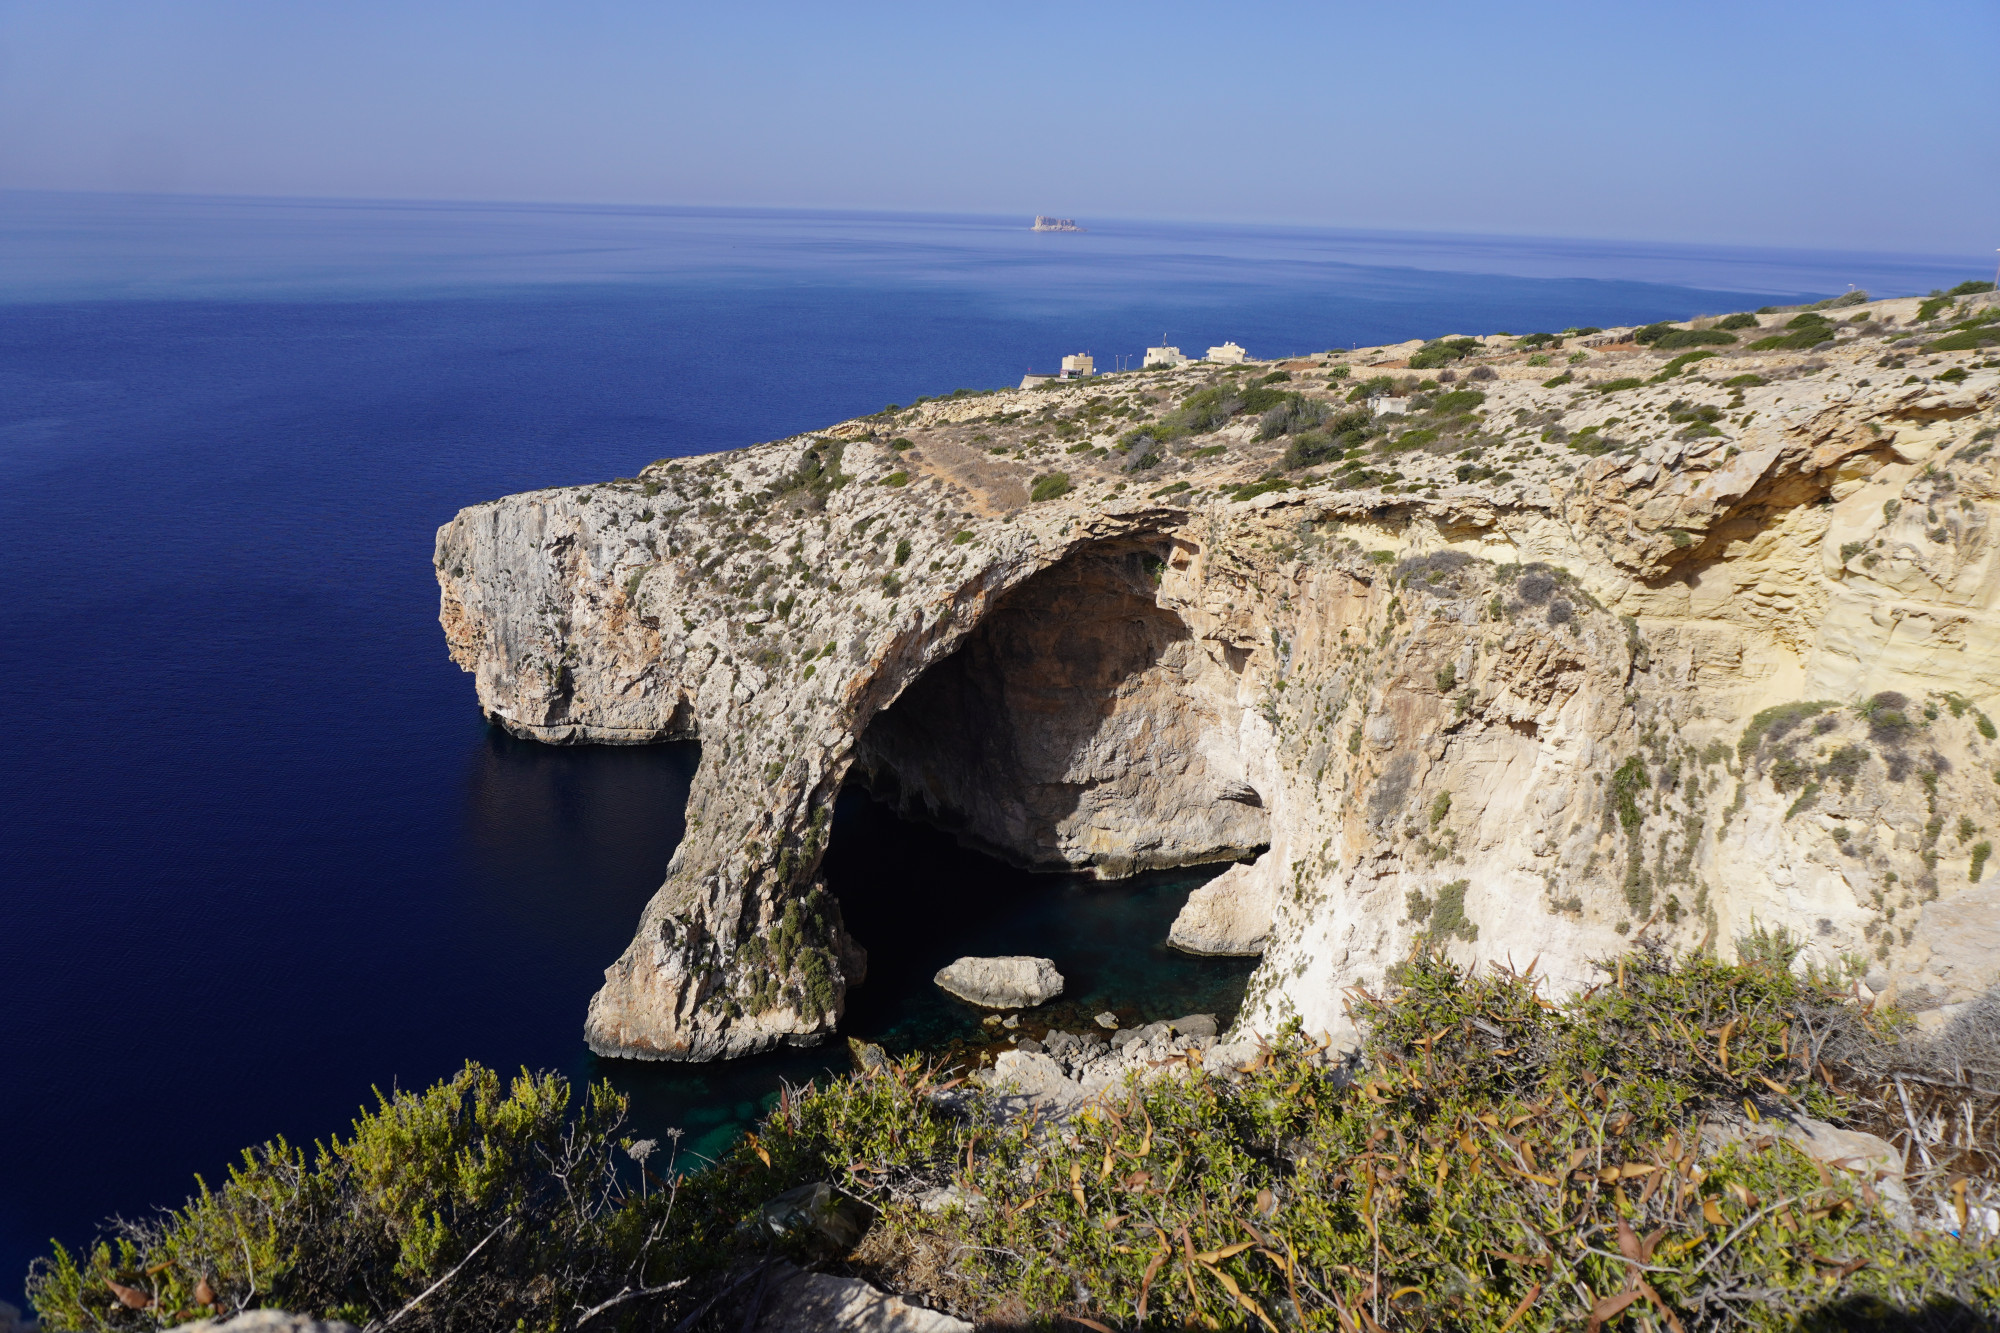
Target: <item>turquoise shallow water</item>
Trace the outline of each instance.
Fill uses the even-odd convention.
[[[706,1070],[598,1063],[580,1045],[583,1007],[660,879],[679,832],[693,749],[549,749],[491,734],[476,714],[470,681],[445,659],[430,561],[433,531],[460,507],[514,491],[627,475],[648,460],[744,445],[959,386],[991,387],[1086,348],[1105,366],[1161,338],[1197,349],[1232,337],[1258,355],[1448,332],[1634,322],[1869,287],[1918,291],[1983,274],[1983,261],[1086,221],[1088,234],[1035,236],[1010,219],[0,194],[0,587],[0,673],[10,690],[0,755],[0,1272],[7,1287],[52,1237],[86,1242],[99,1219],[182,1199],[196,1171],[215,1177],[240,1147],[280,1133],[305,1142],[339,1128],[376,1087],[428,1085],[466,1059],[609,1076],[632,1091],[645,1129],[680,1125],[711,1146],[789,1077],[828,1062],[812,1051]],[[1003,948],[1053,955],[1072,978],[1073,998],[1157,1017],[1231,1006],[1246,965],[1165,955],[1159,942],[1190,876],[1098,887],[1010,872],[848,799],[828,869],[875,964],[849,1027],[897,1047],[936,1047],[971,1035],[973,1018],[927,989],[946,955]]]
[[[852,932],[870,951],[868,981],[852,992],[842,1032],[882,1044],[894,1054],[921,1052],[943,1060],[964,1059],[995,1036],[981,1021],[986,1012],[954,1000],[932,984],[935,971],[962,955],[1026,954],[1050,957],[1066,980],[1063,995],[1022,1015],[1021,1035],[1039,1035],[1052,1025],[1080,1031],[1101,1011],[1114,1011],[1126,1025],[1205,1011],[1231,1021],[1255,960],[1193,957],[1165,947],[1167,931],[1189,891],[1219,872],[1220,866],[1154,872],[1107,884],[1080,876],[1027,874],[962,848],[940,832],[906,823],[859,791],[848,790],[839,804],[826,871]],[[670,1122],[688,1133],[683,1147],[712,1154],[750,1118],[774,1103],[778,1078],[796,1081],[850,1066],[845,1049],[838,1046],[695,1069],[597,1060],[590,1067],[633,1096],[636,1114],[651,1132]]]

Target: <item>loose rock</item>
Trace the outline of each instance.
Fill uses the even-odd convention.
[[[784,1264],[750,1299],[757,1302],[752,1328],[758,1333],[971,1333],[975,1325],[882,1292],[863,1280],[809,1272]]]
[[[361,1333],[354,1325],[338,1320],[320,1321],[309,1315],[297,1315],[274,1309],[257,1309],[243,1312],[224,1319],[210,1319],[180,1326],[188,1333]]]
[[[857,1245],[873,1220],[873,1209],[827,1184],[815,1182],[784,1192],[766,1203],[742,1226],[791,1250],[809,1255],[829,1257],[845,1253]]]

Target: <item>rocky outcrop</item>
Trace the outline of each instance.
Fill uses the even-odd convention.
[[[977,1006],[998,1009],[1031,1008],[1061,995],[1065,982],[1050,959],[1030,956],[1003,956],[999,957],[961,957],[937,973],[933,982],[948,993]]]
[[[1345,996],[1423,944],[1588,985],[1595,960],[1642,942],[1730,951],[1757,931],[1786,930],[1813,964],[1856,969],[1870,989],[1948,1013],[1996,980],[2000,958],[1966,945],[1994,920],[1986,860],[2000,820],[2000,609],[1992,510],[2000,495],[2000,378],[1986,353],[1908,347],[1913,301],[1861,307],[1816,352],[1731,348],[1694,363],[1613,339],[1559,372],[1497,337],[1428,388],[1404,365],[1414,345],[1290,363],[1176,370],[942,400],[731,453],[659,462],[624,480],[511,497],[465,510],[439,532],[436,553],[447,639],[495,723],[550,743],[701,740],[684,842],[586,1018],[593,1049],[640,1058],[703,1059],[823,1038],[867,959],[818,875],[833,796],[853,776],[902,809],[1020,866],[1112,876],[1147,867],[1238,862],[1189,904],[1177,941],[1203,951],[1264,949],[1241,1020],[1244,1032],[1345,1032]],[[1344,399],[1363,380],[1403,395],[1411,411],[1356,419]]]
[[[1107,1041],[1093,1033],[1074,1034],[1059,1030],[1048,1031],[1040,1040],[1023,1040],[1019,1049],[1000,1052],[991,1069],[975,1075],[978,1082],[996,1093],[996,1106],[1011,1113],[1033,1110],[1065,1116],[1097,1101],[1121,1093],[1131,1081],[1183,1075],[1200,1068],[1225,1077],[1259,1054],[1255,1043],[1219,1044],[1214,1016],[1194,1015],[1120,1031]]]
[[[1186,952],[1206,955],[1261,956],[1272,926],[1276,900],[1275,863],[1265,860],[1253,864],[1232,866],[1215,879],[1194,890],[1171,926],[1168,943]]]

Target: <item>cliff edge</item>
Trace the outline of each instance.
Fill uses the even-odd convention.
[[[559,743],[703,742],[683,844],[586,1019],[593,1050],[638,1058],[709,1059],[818,1040],[833,1029],[866,961],[819,874],[834,795],[850,777],[973,845],[1026,867],[1120,876],[1149,867],[1235,861],[1182,915],[1180,942],[1208,952],[1262,952],[1240,1026],[1346,1033],[1345,1000],[1425,941],[1587,985],[1591,960],[1643,943],[1721,949],[1753,928],[1792,930],[1820,965],[1848,964],[1869,990],[1940,1017],[2000,980],[2000,894],[1985,865],[2000,817],[2000,615],[1992,516],[2000,491],[2000,308],[1979,294],[1948,302],[1889,301],[1561,336],[1457,338],[1223,368],[1196,366],[939,399],[744,450],[655,463],[628,479],[509,497],[463,510],[437,534],[444,632],[489,718],[518,735]]]

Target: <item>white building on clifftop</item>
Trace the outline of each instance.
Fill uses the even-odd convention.
[[[1089,353],[1063,356],[1061,363],[1061,374],[1063,378],[1089,377],[1094,375],[1094,359]]]
[[[1147,347],[1142,368],[1163,367],[1173,368],[1187,363],[1188,359],[1181,352],[1177,346]]]
[[[1221,345],[1209,348],[1206,357],[1208,362],[1221,364],[1241,364],[1246,360],[1247,354],[1244,348],[1230,340]]]

